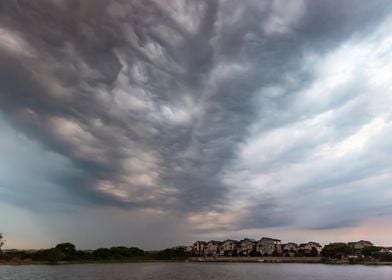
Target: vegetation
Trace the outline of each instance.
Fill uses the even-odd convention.
[[[184,248],[175,248],[171,249],[167,249],[157,252],[154,258],[161,260],[184,260],[193,255],[191,252],[187,252]]]
[[[361,250],[356,250],[347,244],[345,243],[332,243],[325,246],[321,252],[321,255],[325,258],[324,261],[339,260],[345,258],[348,262],[352,264],[365,263],[390,262],[392,262],[392,253],[387,251],[382,251],[380,247],[372,246],[365,247]]]
[[[321,255],[324,257],[328,258],[339,259],[352,253],[353,251],[352,247],[348,245],[345,243],[331,243],[331,244],[324,246],[324,247],[321,252]]]
[[[379,253],[378,257],[380,261],[385,262],[392,262],[392,253]]]
[[[301,249],[300,249],[296,252],[293,250],[291,250],[291,253],[296,256],[301,257],[317,257],[319,254],[316,248],[314,247],[313,246],[309,252],[309,250]]]
[[[0,262],[6,263],[27,264],[32,262],[37,263],[49,264],[68,263],[108,262],[132,262],[155,261],[183,261],[195,255],[191,252],[187,251],[184,247],[179,247],[166,249],[159,251],[144,251],[136,247],[130,247],[120,246],[108,248],[99,248],[95,250],[78,250],[75,245],[69,242],[57,244],[54,248],[34,251],[5,251],[1,252],[1,248],[4,243],[3,235],[0,232]],[[321,252],[321,256],[323,257],[323,261],[335,263],[345,262],[356,263],[365,263],[392,262],[392,252],[375,246],[370,246],[360,250],[355,250],[346,243],[332,243],[325,246]],[[295,256],[317,256],[317,251],[315,248],[308,252],[299,250]],[[286,255],[290,253],[294,255],[295,251],[284,251]]]
[[[381,248],[374,246],[369,246],[367,247],[366,247],[361,250],[361,254],[366,257],[377,257],[378,254]]]
[[[85,262],[115,262],[119,261],[124,262],[149,261],[176,260],[184,260],[192,255],[183,248],[166,249],[161,251],[146,252],[136,247],[130,247],[120,246],[109,248],[101,248],[91,251],[78,250],[74,244],[67,242],[65,243],[61,243],[52,248],[43,250],[31,251],[17,251],[5,252],[0,255],[0,261],[6,262],[23,263],[27,261],[32,262],[55,264],[60,263]]]
[[[0,234],[0,251],[1,253],[1,249],[4,244],[4,242],[3,237],[1,232]]]

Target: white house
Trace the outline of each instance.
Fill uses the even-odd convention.
[[[229,239],[222,242],[219,248],[219,253],[220,255],[233,256],[236,252],[238,244],[238,241],[234,240],[231,240]]]
[[[319,243],[311,241],[307,243],[304,243],[300,244],[298,250],[302,250],[305,254],[306,255],[307,255],[311,254],[312,250],[316,252],[317,256],[320,255],[322,248],[322,247]]]
[[[204,241],[197,241],[193,244],[192,248],[193,246],[193,252],[197,255],[204,255],[204,250],[207,243]]]
[[[261,255],[268,255],[277,254],[281,254],[282,250],[281,245],[281,240],[277,239],[270,238],[266,237],[264,237],[258,241],[256,247],[257,253]]]
[[[221,242],[220,241],[216,241],[212,240],[206,243],[208,244],[205,245],[204,254],[207,255],[212,255],[214,256],[218,254],[219,252],[219,248],[221,244]]]
[[[239,242],[237,249],[237,253],[238,255],[247,256],[254,254],[256,251],[257,240],[246,238],[240,241]]]

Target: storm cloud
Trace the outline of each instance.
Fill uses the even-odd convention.
[[[148,219],[158,227],[157,217],[178,231],[184,241],[198,235],[223,236],[222,232],[289,227],[304,229],[338,229],[355,225],[374,217],[391,215],[392,143],[392,68],[391,1],[307,1],[303,0],[239,1],[222,0],[68,1],[13,1],[0,2],[0,175],[0,202],[39,213],[47,211],[64,215],[74,215],[86,208],[122,212],[118,219],[126,222],[126,212],[135,220]]]

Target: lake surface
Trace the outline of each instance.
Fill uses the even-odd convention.
[[[0,266],[0,280],[134,280],[171,280],[175,279],[194,280],[218,280],[222,279],[237,280],[239,279],[266,280],[359,280],[374,279],[381,280],[392,280],[392,266],[333,265],[313,264],[277,264],[239,263],[143,263],[139,264],[134,263],[130,264],[91,264],[77,265],[43,266],[38,265],[28,266]]]

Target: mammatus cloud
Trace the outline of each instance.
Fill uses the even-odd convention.
[[[386,1],[289,1],[202,1],[118,1],[8,1],[0,4],[0,95],[1,125],[6,132],[0,138],[2,156],[0,173],[7,174],[0,180],[1,201],[37,211],[48,209],[65,212],[86,207],[114,207],[130,213],[142,212],[146,220],[160,212],[161,219],[175,214],[195,235],[226,231],[275,227],[290,227],[320,229],[345,227],[379,215],[391,214],[389,184],[391,177],[391,125],[392,85],[389,78],[392,63],[390,3]],[[8,167],[11,158],[17,167],[22,161],[27,167],[17,172]],[[43,197],[34,193],[46,193]]]

